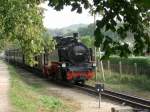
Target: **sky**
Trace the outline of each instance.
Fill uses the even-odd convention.
[[[80,14],[79,14],[74,11],[75,12],[71,12],[71,7],[66,7],[61,11],[56,11],[50,7],[46,5],[49,3],[47,2],[43,3],[40,6],[46,9],[44,12],[44,16],[43,21],[44,26],[47,28],[53,29],[60,28],[68,26],[75,24],[89,24],[94,22],[94,17],[93,17],[89,14],[87,10],[82,10],[84,11]]]

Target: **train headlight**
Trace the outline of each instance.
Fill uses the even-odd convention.
[[[93,63],[93,66],[96,67],[96,63]]]
[[[63,62],[62,67],[66,67],[66,63],[64,63]]]

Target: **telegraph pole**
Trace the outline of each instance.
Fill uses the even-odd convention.
[[[97,65],[96,52],[96,47],[94,46],[94,60],[96,64],[95,71],[95,80],[97,83]],[[94,14],[94,22],[93,35],[94,37],[94,32],[96,28],[96,15],[95,10],[93,14]],[[94,40],[95,42],[95,37]],[[94,45],[94,43],[92,44]]]

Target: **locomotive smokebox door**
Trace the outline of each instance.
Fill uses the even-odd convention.
[[[103,92],[104,90],[104,84],[95,84],[95,88],[97,92]]]

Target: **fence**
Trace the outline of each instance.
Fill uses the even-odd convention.
[[[142,64],[136,63],[131,64],[131,63],[129,64],[123,63],[120,61],[119,61],[115,63],[112,62],[108,60],[109,61],[102,61],[103,65],[104,73],[106,70],[110,72],[111,75],[111,72],[115,72],[121,74],[125,74],[140,75],[149,75],[150,77],[150,67],[146,66]],[[101,71],[101,66],[100,62],[97,63],[98,67],[97,70],[100,71]]]

